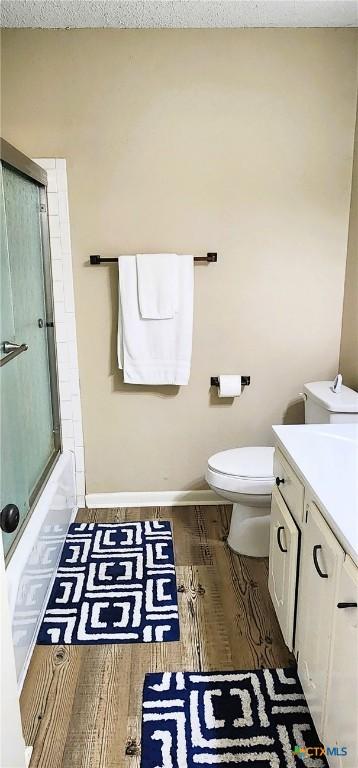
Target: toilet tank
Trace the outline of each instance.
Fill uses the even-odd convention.
[[[328,423],[347,423],[358,422],[358,393],[351,389],[343,385],[338,392],[332,391],[333,381],[321,381],[308,383],[304,385],[305,401],[305,423],[309,424]]]

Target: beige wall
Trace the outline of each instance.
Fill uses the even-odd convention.
[[[349,231],[344,299],[342,330],[340,356],[340,369],[343,375],[344,382],[358,391],[358,120],[355,133],[354,156]]]
[[[88,492],[202,488],[207,456],[226,447],[271,442],[271,424],[280,422],[305,381],[335,376],[338,365],[351,180],[356,91],[355,30],[261,30],[93,31],[7,31],[4,36],[3,136],[31,156],[64,156],[68,165],[75,287]],[[203,254],[208,250],[218,250],[218,264],[195,268],[195,310],[192,372],[189,386],[177,390],[123,386],[115,358],[117,287],[115,267],[87,267],[90,252],[110,255],[160,250]],[[229,405],[209,396],[209,376],[224,372],[242,372],[253,377],[242,398]]]

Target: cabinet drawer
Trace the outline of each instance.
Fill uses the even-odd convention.
[[[298,524],[302,523],[304,510],[304,487],[299,479],[281,452],[276,448],[274,455],[274,476],[282,481],[279,485],[279,490],[286,503],[287,506],[293,517]]]

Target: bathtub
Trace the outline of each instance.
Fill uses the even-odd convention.
[[[66,451],[61,453],[33,510],[31,516],[6,569],[6,576],[18,686],[21,690],[35,644],[39,627],[47,602],[68,528],[76,514],[75,466],[72,452]]]

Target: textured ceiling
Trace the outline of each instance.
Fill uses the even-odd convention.
[[[63,28],[110,27],[126,28],[205,27],[209,28],[222,27],[339,27],[358,26],[358,0],[223,0],[219,2],[215,0],[126,0],[1,0],[1,27]]]

